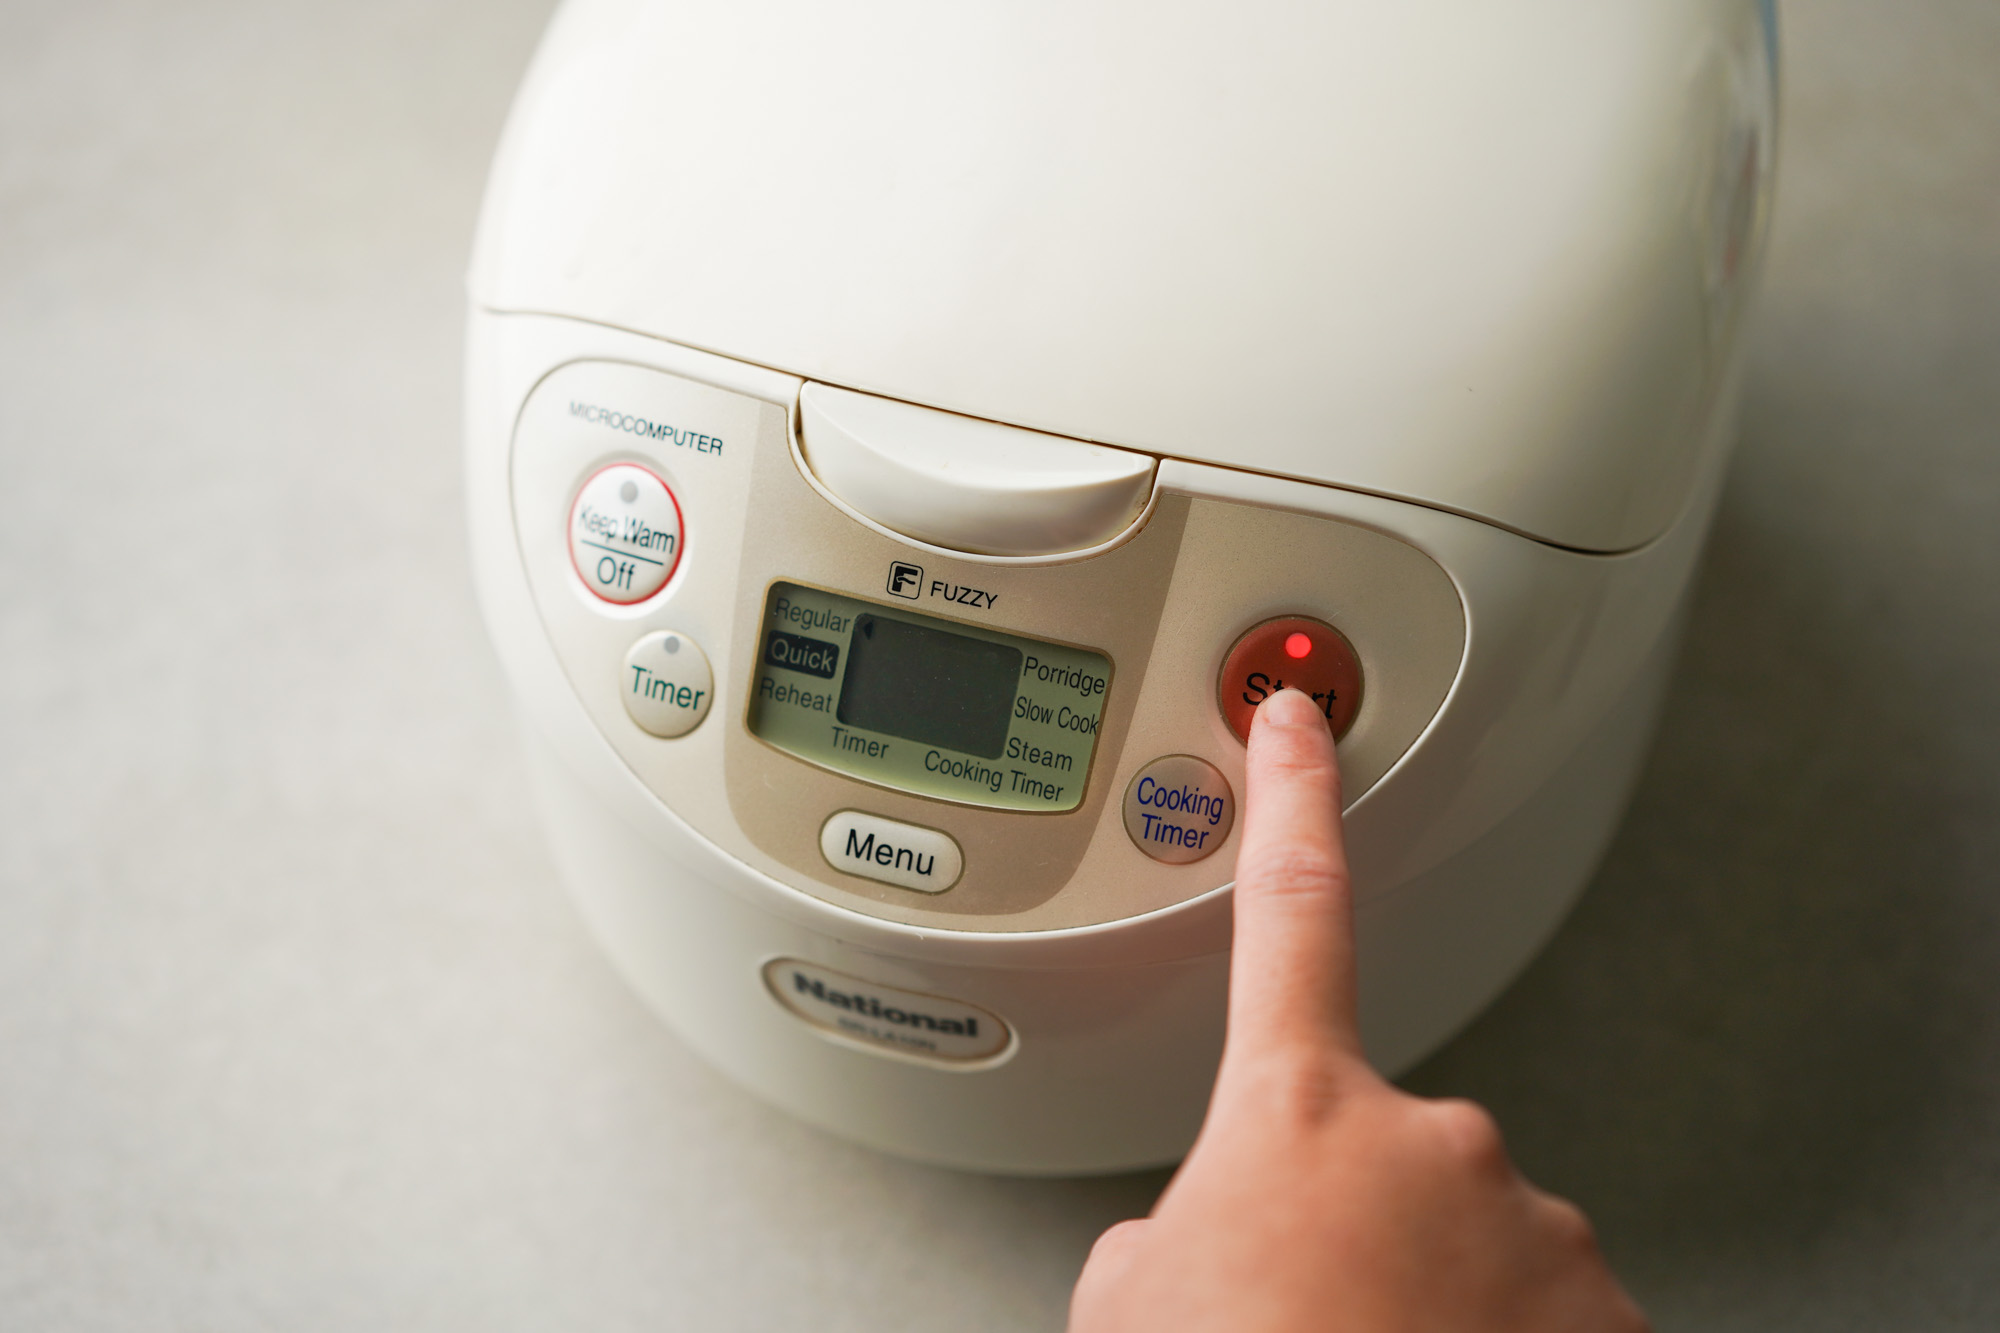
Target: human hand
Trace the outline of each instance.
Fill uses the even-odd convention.
[[[1603,1262],[1588,1220],[1574,1206],[1534,1189],[1514,1170],[1492,1117],[1472,1102],[1418,1099],[1391,1086],[1365,1063],[1356,1022],[1352,918],[1334,746],[1322,716],[1304,695],[1286,689],[1261,704],[1249,739],[1244,840],[1239,854],[1227,1039],[1216,1087],[1199,1139],[1149,1218],[1119,1223],[1097,1241],[1072,1295],[1070,1333],[1256,1331],[1639,1333],[1648,1324]]]

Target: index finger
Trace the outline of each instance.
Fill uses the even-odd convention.
[[[1362,1055],[1355,1014],[1354,948],[1349,878],[1341,823],[1339,777],[1333,739],[1321,712],[1306,695],[1288,688],[1268,698],[1258,708],[1248,741],[1244,836],[1237,860],[1227,1050],[1238,1053],[1287,1047]]]

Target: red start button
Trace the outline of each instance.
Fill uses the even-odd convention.
[[[1225,719],[1240,740],[1246,741],[1257,704],[1274,692],[1287,687],[1305,692],[1320,706],[1336,739],[1345,735],[1354,720],[1363,688],[1359,660],[1348,640],[1328,623],[1305,617],[1283,617],[1261,623],[1243,634],[1226,656],[1218,681],[1218,700]]]

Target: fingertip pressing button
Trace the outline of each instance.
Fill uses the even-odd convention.
[[[643,730],[661,739],[679,737],[694,729],[705,718],[712,702],[713,680],[710,664],[703,650],[691,637],[669,631],[657,631],[641,637],[627,653],[622,669],[621,694],[628,716]]]
[[[1308,694],[1323,713],[1336,739],[1342,738],[1353,724],[1363,690],[1360,661],[1348,639],[1332,625],[1310,617],[1290,616],[1266,621],[1245,632],[1229,650],[1218,678],[1218,702],[1225,719],[1237,738],[1246,742],[1258,703],[1282,689],[1293,688]]]
[[[1234,824],[1234,795],[1226,779],[1214,765],[1191,755],[1171,755],[1156,759],[1139,771],[1127,788],[1123,804],[1124,826],[1135,846],[1151,858],[1169,864],[1186,864],[1208,857],[1227,839]]]

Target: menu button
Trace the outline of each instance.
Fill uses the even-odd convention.
[[[926,893],[941,893],[957,881],[963,869],[962,855],[955,841],[946,833],[850,810],[835,813],[823,827],[819,843],[824,857],[832,867],[843,872]]]

